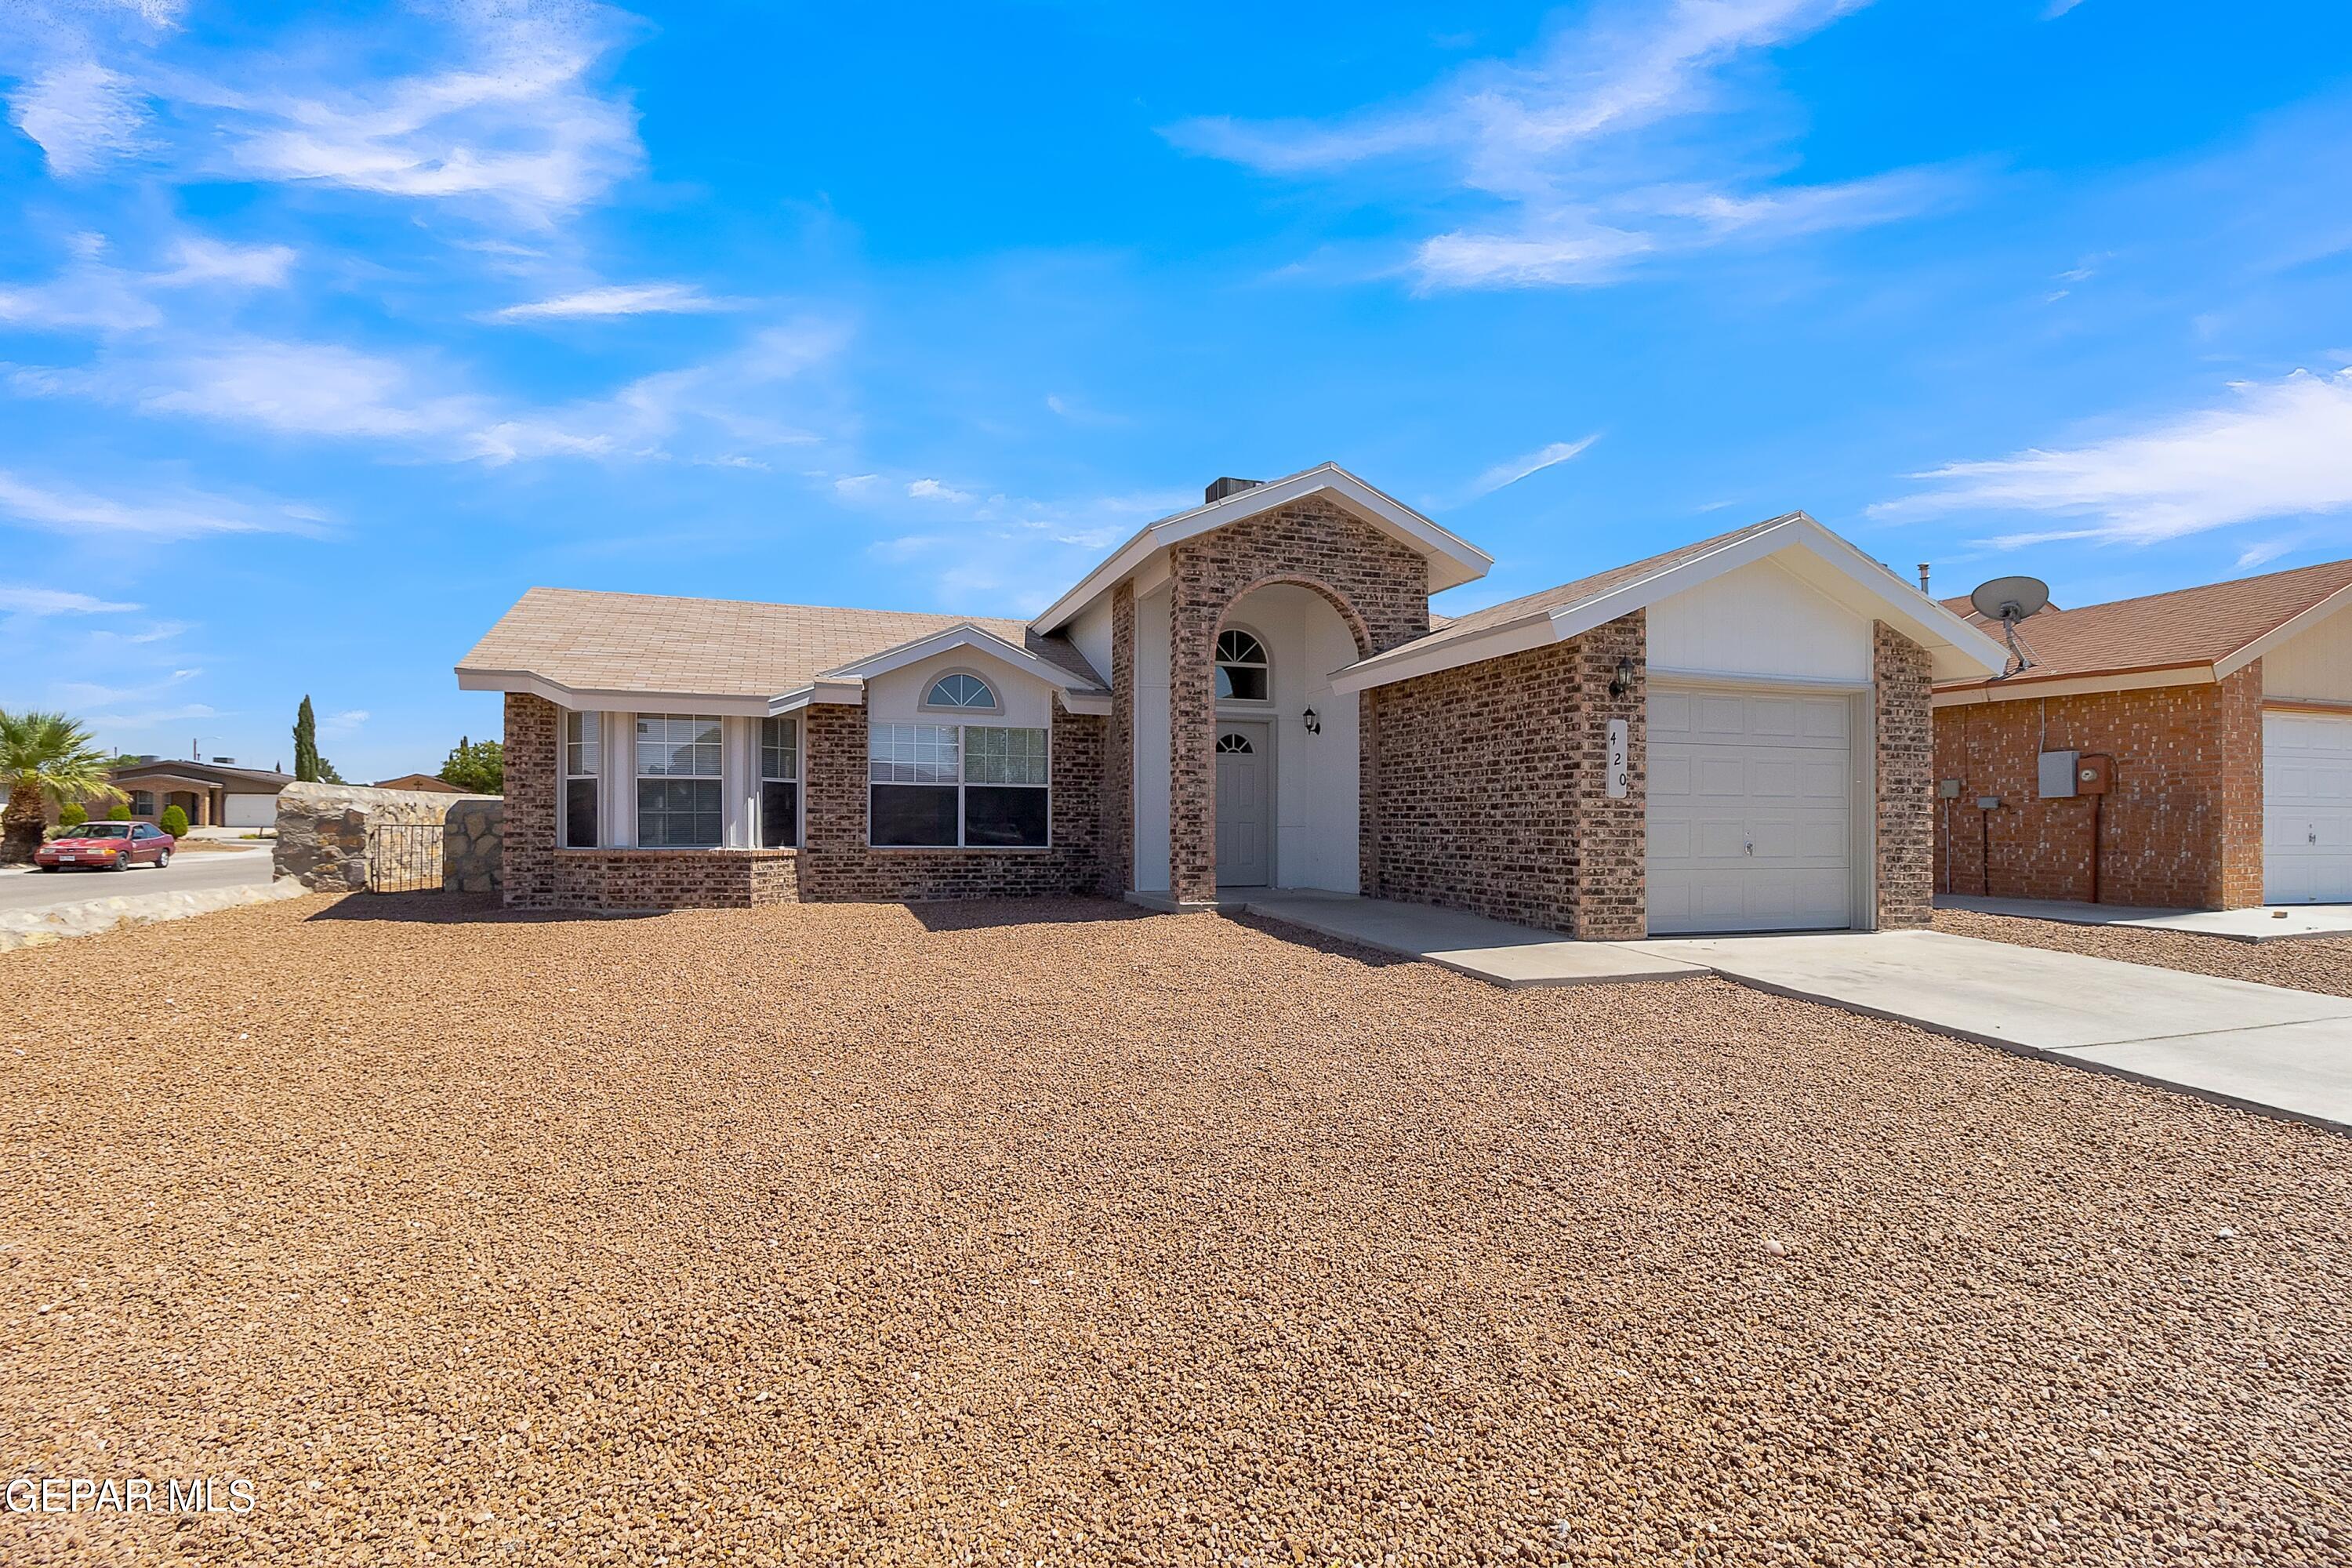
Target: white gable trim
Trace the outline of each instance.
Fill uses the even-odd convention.
[[[1331,462],[1269,482],[1153,522],[1134,535],[1030,624],[1042,634],[1058,630],[1092,602],[1171,545],[1314,494],[1327,494],[1348,510],[1419,551],[1430,563],[1429,586],[1432,593],[1483,577],[1493,567],[1492,556]]]
[[[2352,605],[2352,584],[2347,584],[2288,619],[2276,627],[2214,663],[2214,679],[2225,679],[2339,610]]]
[[[1553,643],[1561,642],[1759,560],[1801,548],[1864,595],[1875,615],[1935,654],[1948,654],[1936,662],[1997,676],[2007,663],[2004,648],[1802,512],[1778,519],[1697,556],[1664,567],[1616,587],[1480,632],[1428,644],[1408,644],[1354,664],[1332,676],[1334,691],[1348,694]]]
[[[966,622],[826,672],[828,678],[863,681],[956,649],[968,649],[996,660],[1067,693],[1101,693],[1102,687],[976,626]]]

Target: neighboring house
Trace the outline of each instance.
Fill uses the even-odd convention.
[[[156,823],[166,807],[179,805],[192,826],[269,827],[275,825],[278,793],[295,779],[289,773],[236,766],[233,759],[218,758],[207,763],[146,758],[134,764],[117,767],[109,775],[111,782],[127,794],[132,819]],[[103,816],[109,807],[93,807],[93,816]]]
[[[414,773],[378,782],[372,787],[435,793],[461,794],[466,792],[436,776]]]
[[[2161,907],[2237,908],[2278,903],[2352,901],[2352,560],[2127,600],[2045,612],[2017,625],[2028,666],[2000,679],[1939,682],[1936,693],[1937,763],[1946,794],[1937,805],[1938,889]]]
[[[1201,506],[1147,526],[1029,621],[531,589],[457,667],[462,688],[506,692],[505,896],[518,906],[620,908],[1098,891],[1194,906],[1234,887],[1280,885],[1429,902],[1600,938],[1675,931],[1918,925],[1928,918],[1931,872],[1930,682],[1997,671],[2001,651],[1982,633],[1800,513],[1432,626],[1429,595],[1484,576],[1486,554],[1348,472],[1329,465],[1264,485],[1222,479]]]

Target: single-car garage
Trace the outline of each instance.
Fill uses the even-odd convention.
[[[2264,840],[2264,900],[2270,903],[2352,902],[2352,715],[2274,711],[2263,715]]]
[[[1845,928],[1854,924],[1852,699],[1834,693],[1756,691],[1658,683],[1648,695],[1648,818],[1646,868],[1649,931],[1654,934]]]

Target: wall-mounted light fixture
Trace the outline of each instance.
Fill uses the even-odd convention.
[[[1319,734],[1321,730],[1321,721],[1316,710],[1309,706],[1303,714],[1303,721],[1307,732]]]
[[[1613,698],[1622,698],[1630,689],[1635,672],[1629,657],[1621,657],[1609,687],[1610,695]]]

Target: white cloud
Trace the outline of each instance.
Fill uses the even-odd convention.
[[[1516,483],[1536,473],[1578,458],[1600,437],[1597,432],[1573,441],[1551,443],[1538,449],[1489,468],[1480,475],[1471,487],[1473,497],[1486,495]]]
[[[330,733],[347,733],[356,731],[365,724],[371,716],[368,710],[353,709],[335,712],[320,721],[320,730]]]
[[[864,494],[879,480],[879,475],[873,473],[839,476],[832,481],[836,493],[845,496],[856,496]]]
[[[1079,576],[1108,548],[1131,534],[1142,522],[1169,514],[1192,503],[1188,495],[1145,492],[1055,501],[994,494],[974,503],[968,518],[952,527],[877,541],[867,551],[877,560],[910,568],[929,568],[932,602],[953,609],[987,605],[990,614],[1027,613],[1041,609]]]
[[[69,260],[47,283],[0,289],[0,321],[49,331],[88,330],[114,335],[159,326],[164,318],[153,297],[157,289],[214,285],[253,288],[283,286],[297,257],[284,246],[243,247],[193,234],[178,236],[169,247],[171,264],[157,270],[133,271],[107,262],[109,244],[103,236],[86,233],[69,237]]]
[[[321,521],[317,513],[284,503],[256,505],[187,489],[131,496],[102,496],[60,483],[39,483],[0,468],[0,517],[37,529],[70,535],[127,535],[154,539],[181,539],[231,532],[318,533]]]
[[[598,90],[589,75],[614,41],[615,16],[598,7],[478,7],[463,12],[449,38],[460,64],[379,84],[319,83],[300,91],[281,87],[284,62],[271,62],[271,87],[257,92],[185,85],[184,97],[220,112],[231,165],[250,178],[327,184],[419,200],[472,202],[500,208],[530,224],[543,225],[590,202],[644,165],[634,111],[622,96]]]
[[[152,275],[154,283],[173,288],[220,283],[256,289],[285,286],[298,254],[284,245],[239,246],[193,235],[181,237],[173,247],[174,266]]]
[[[906,486],[906,494],[912,499],[937,500],[958,503],[968,502],[973,499],[971,493],[950,488],[936,479],[924,478],[913,480]]]
[[[2051,0],[2043,13],[2043,19],[2049,20],[2063,16],[2083,3],[2083,0]]]
[[[1490,199],[1497,217],[1454,228],[1421,242],[1410,268],[1425,289],[1607,283],[1643,260],[1730,244],[1759,245],[1907,216],[1937,197],[1948,175],[1915,171],[1814,186],[1775,184],[1759,172],[1792,162],[1738,144],[1759,137],[1764,121],[1732,87],[1734,68],[1747,57],[1803,38],[1869,0],[1676,0],[1645,6],[1622,0],[1594,11],[1516,63],[1486,61],[1464,68],[1412,102],[1324,123],[1289,121],[1254,126],[1223,119],[1187,121],[1165,132],[1175,145],[1285,177],[1369,177],[1376,168],[1398,171],[1456,206],[1465,191]],[[1697,128],[1709,121],[1725,128],[1713,142]]]
[[[691,285],[674,283],[600,287],[547,300],[508,307],[490,313],[489,319],[509,321],[561,319],[604,318],[658,313],[707,313],[740,308],[736,301],[710,298]]]
[[[2145,543],[2257,520],[2334,513],[2352,509],[2352,369],[2322,376],[2298,371],[2277,382],[2233,384],[2231,401],[2164,419],[2148,427],[2063,449],[2032,449],[1999,459],[1954,463],[1914,477],[1933,488],[1873,507],[1873,515],[1897,520],[1961,511],[2027,513],[2065,521],[2066,526],[2008,532],[1990,542],[2002,549],[2065,539]]]
[[[0,613],[35,616],[135,612],[139,605],[105,601],[82,593],[0,584]]]
[[[85,721],[93,728],[101,726],[117,730],[140,730],[168,722],[216,718],[221,716],[217,710],[206,704],[194,703],[175,707],[94,714]]]
[[[91,174],[116,157],[135,155],[148,150],[144,95],[127,79],[90,59],[60,60],[29,79],[10,99],[10,119],[25,135],[41,146],[52,174],[64,176]]]

